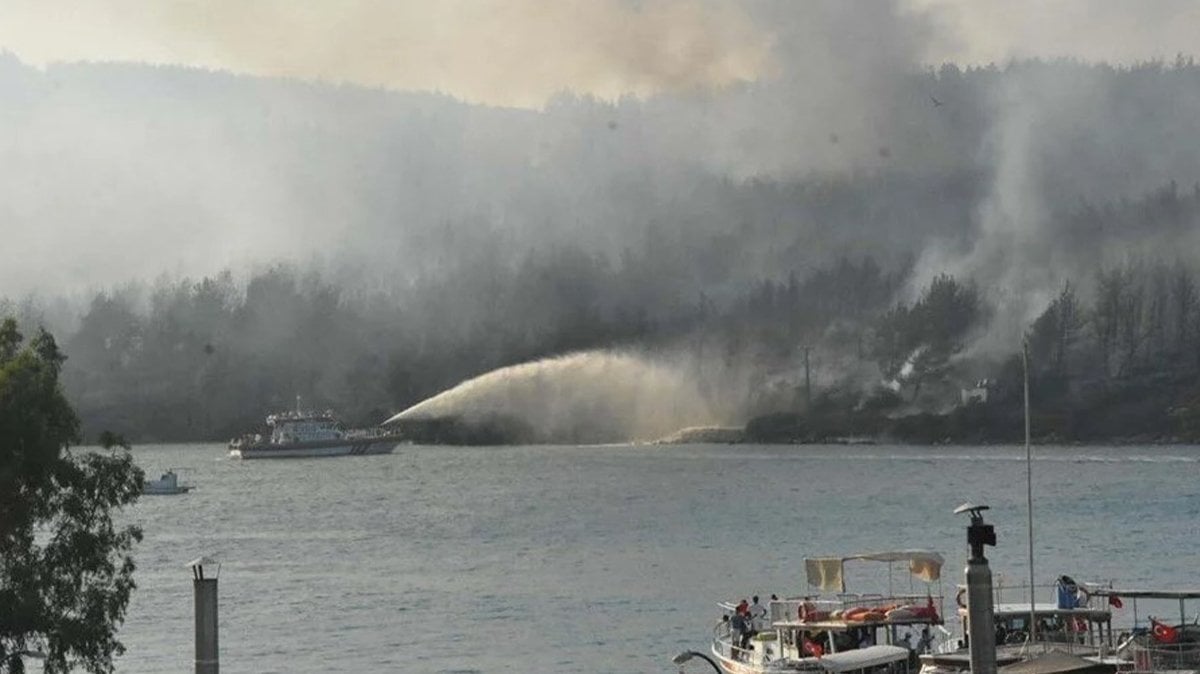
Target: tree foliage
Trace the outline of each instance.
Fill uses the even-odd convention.
[[[14,320],[0,322],[0,672],[22,673],[24,653],[41,653],[45,672],[67,672],[76,667],[92,672],[113,672],[113,658],[124,650],[116,635],[134,586],[131,547],[142,538],[140,528],[114,522],[115,510],[134,501],[142,491],[143,474],[127,451],[73,454],[68,447],[81,441],[79,423],[58,382],[64,359],[53,337],[43,330],[25,344]],[[103,439],[109,450],[124,442],[111,434]]]
[[[919,394],[923,383],[945,375],[953,357],[963,349],[968,335],[984,315],[983,304],[976,287],[970,283],[962,283],[946,273],[934,278],[912,307],[902,303],[894,307],[882,317],[877,328],[875,352],[882,374],[889,379],[899,379],[902,384],[911,386],[913,399]]]

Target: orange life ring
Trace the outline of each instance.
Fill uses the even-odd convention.
[[[865,607],[858,607],[847,610],[843,614],[842,619],[846,621],[857,621],[864,620],[865,615],[871,612],[872,609]]]
[[[966,592],[966,588],[959,590],[957,594],[955,599],[956,603],[959,608],[966,609],[967,605],[965,600]]]

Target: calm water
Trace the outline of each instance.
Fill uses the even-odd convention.
[[[177,497],[145,497],[130,513],[146,532],[137,554],[139,583],[121,636],[129,651],[117,665],[120,672],[183,672],[192,668],[192,598],[187,561],[204,553],[220,558],[220,662],[224,672],[675,672],[669,657],[684,648],[704,648],[720,599],[803,590],[802,557],[915,547],[938,549],[947,556],[946,587],[958,581],[965,558],[964,520],[950,511],[965,500],[991,504],[1000,545],[990,556],[995,571],[1014,580],[1026,577],[1024,452],[1018,448],[787,447],[745,446],[452,448],[407,446],[391,456],[244,462],[226,459],[222,445],[137,447],[134,453],[151,478],[173,466],[197,491]],[[1066,572],[1078,579],[1116,579],[1121,585],[1200,585],[1195,566],[1200,546],[1200,448],[1035,448],[1035,498],[1039,584]]]

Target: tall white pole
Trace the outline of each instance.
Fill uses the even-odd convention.
[[[1028,346],[1027,337],[1023,340],[1022,349],[1022,357],[1024,373],[1024,422],[1027,477],[1028,546],[1030,608],[1029,623],[1027,632],[1030,643],[1035,643],[1037,636],[1037,631],[1035,609],[1034,538],[1033,515],[1032,479],[1029,373]]]

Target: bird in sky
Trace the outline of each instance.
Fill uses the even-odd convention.
[[[933,103],[934,107],[940,107],[944,105],[944,103],[940,101],[935,97],[933,95],[929,95],[929,97]]]

